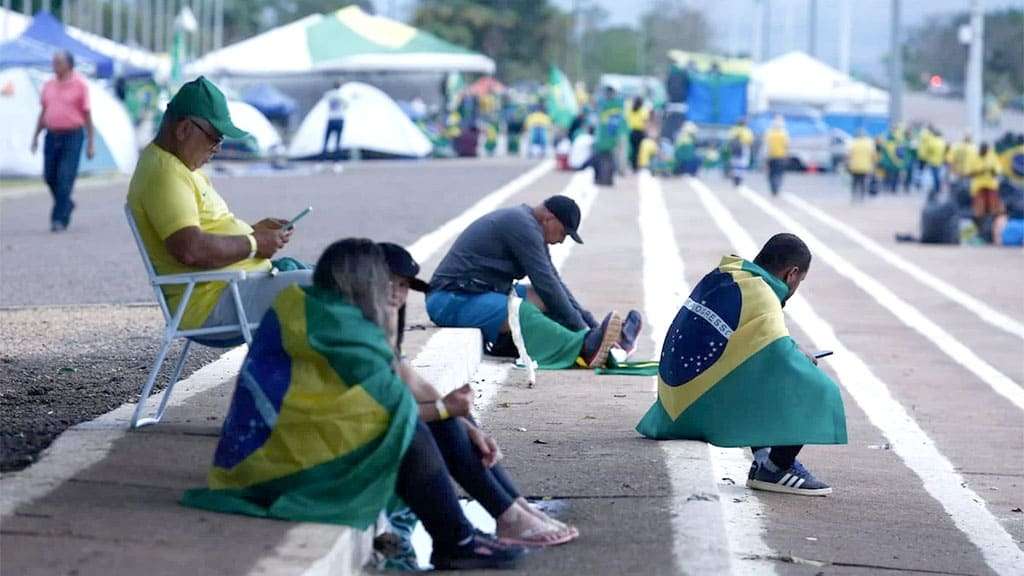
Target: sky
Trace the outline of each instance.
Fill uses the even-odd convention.
[[[849,0],[851,7],[851,71],[858,75],[879,79],[884,78],[886,71],[883,59],[889,51],[890,0]],[[753,35],[753,17],[756,0],[679,0],[704,11],[710,18],[717,49],[729,52],[750,52]],[[808,22],[810,0],[768,0],[771,22],[769,57],[793,50],[807,50],[809,34]],[[818,0],[818,48],[816,57],[834,66],[839,63],[838,24],[839,0]],[[902,0],[902,26],[907,28],[923,22],[928,16],[950,14],[970,9],[970,0]],[[602,6],[609,14],[609,24],[635,25],[646,6],[653,4],[653,0],[578,0]],[[1024,9],[1024,0],[982,0],[986,10],[1014,7]],[[573,0],[551,0],[567,11],[572,8]]]

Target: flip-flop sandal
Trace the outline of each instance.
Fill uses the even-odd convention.
[[[498,541],[503,544],[510,545],[534,548],[539,548],[559,545],[567,543],[575,539],[579,533],[575,535],[570,531],[557,538],[549,539],[542,537],[546,534],[559,533],[548,528],[533,528],[525,531],[518,537],[514,538],[508,537],[499,537]]]

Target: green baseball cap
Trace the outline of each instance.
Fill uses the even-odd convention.
[[[167,105],[166,113],[174,117],[180,118],[189,116],[202,118],[206,120],[226,138],[240,139],[250,136],[247,132],[235,126],[231,120],[226,99],[218,87],[202,75],[182,86]]]

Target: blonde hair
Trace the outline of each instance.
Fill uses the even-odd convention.
[[[314,270],[313,281],[316,287],[336,293],[349,303],[359,308],[367,319],[381,327],[385,332],[390,343],[394,340],[394,326],[391,308],[388,304],[390,289],[390,274],[383,251],[378,245],[369,239],[357,238],[347,238],[333,243],[321,255]]]

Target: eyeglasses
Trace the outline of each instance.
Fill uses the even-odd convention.
[[[212,134],[193,118],[189,118],[189,121],[193,124],[213,143],[211,148],[218,146],[223,142],[225,136],[221,135],[216,136]]]

